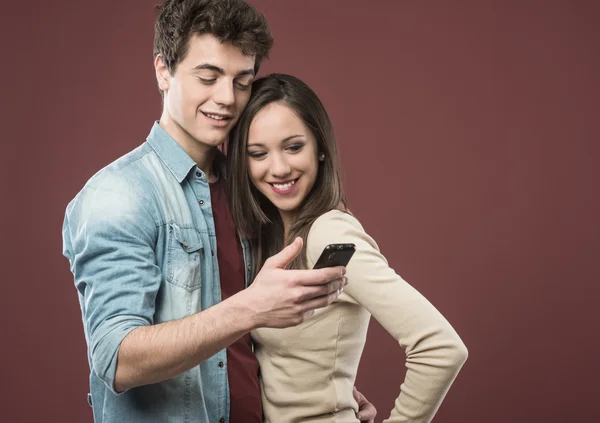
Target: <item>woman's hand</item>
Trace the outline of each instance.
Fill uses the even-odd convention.
[[[358,402],[359,410],[356,416],[363,423],[373,423],[377,413],[375,406],[369,402],[363,394],[361,394],[354,386],[353,391],[353,397]]]

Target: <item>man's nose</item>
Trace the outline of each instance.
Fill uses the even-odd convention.
[[[235,102],[235,94],[233,84],[226,80],[223,80],[215,86],[215,90],[213,94],[213,100],[218,104],[224,106],[232,106]]]

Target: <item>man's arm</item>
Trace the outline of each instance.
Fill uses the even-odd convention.
[[[249,331],[259,327],[286,327],[299,324],[317,308],[324,307],[337,298],[346,281],[342,274],[342,268],[321,269],[322,271],[304,271],[282,270],[301,251],[302,242],[299,237],[295,242],[268,260],[249,288],[206,310],[183,319],[135,329],[125,337],[119,350],[114,389],[121,391],[137,386],[159,382],[175,376],[197,365],[232,343]]]
[[[316,308],[325,306],[335,299],[346,281],[342,276],[342,268],[311,270],[284,270],[285,265],[301,250],[302,242],[298,241],[267,261],[251,287],[204,311],[182,319],[154,325],[155,301],[163,276],[156,260],[155,247],[157,230],[147,198],[132,181],[110,174],[104,174],[102,184],[89,184],[81,195],[69,205],[63,228],[64,254],[69,258],[76,286],[83,301],[83,318],[93,371],[115,394],[134,387],[168,379],[199,364],[255,327],[285,327],[298,324]]]

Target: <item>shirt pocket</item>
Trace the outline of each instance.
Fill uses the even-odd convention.
[[[193,291],[200,288],[202,280],[201,269],[201,255],[203,252],[203,243],[199,233],[195,228],[182,228],[175,224],[169,224],[169,233],[167,265],[167,282],[185,289],[189,291]]]

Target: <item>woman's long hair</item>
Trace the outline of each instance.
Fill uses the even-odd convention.
[[[319,216],[333,209],[347,210],[342,187],[340,164],[332,125],[327,113],[318,97],[305,83],[293,76],[281,74],[272,74],[255,81],[252,86],[252,93],[247,106],[233,129],[226,149],[228,158],[228,181],[229,203],[235,225],[240,235],[249,241],[256,269],[260,269],[267,258],[275,254],[300,235],[304,241],[302,252],[290,263],[289,268],[301,269],[307,268],[306,255],[306,241],[311,225]],[[249,128],[257,113],[271,103],[281,103],[291,108],[310,130],[316,140],[318,155],[324,155],[324,161],[318,161],[317,177],[313,187],[299,207],[297,215],[285,240],[283,224],[277,208],[255,187],[250,178],[247,162],[247,149]]]

